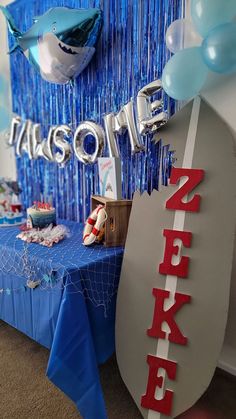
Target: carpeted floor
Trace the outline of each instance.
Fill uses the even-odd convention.
[[[0,419],[82,419],[72,402],[45,377],[45,373],[49,352],[44,348],[11,327],[0,321]],[[178,419],[236,419],[236,404],[235,400],[236,388],[236,379],[218,370],[207,392],[195,406]],[[122,381],[114,357],[100,368],[102,383],[109,419],[138,419],[142,417]]]

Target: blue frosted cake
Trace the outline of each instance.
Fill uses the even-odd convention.
[[[56,225],[56,210],[48,204],[43,204],[37,203],[32,206],[32,207],[27,209],[27,221],[28,227],[35,228],[43,228],[48,226],[51,224]]]

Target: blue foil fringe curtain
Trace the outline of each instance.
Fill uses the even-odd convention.
[[[18,53],[11,54],[11,71],[13,106],[13,111],[24,119],[29,119],[42,124],[42,135],[47,136],[50,125],[70,123],[75,127],[83,120],[93,120],[103,125],[102,118],[104,114],[119,111],[122,105],[128,102],[131,98],[135,99],[139,90],[148,83],[161,77],[163,68],[169,56],[164,37],[167,28],[173,20],[183,16],[184,0],[17,0],[8,6],[20,30],[24,32],[31,27],[34,17],[44,14],[50,7],[63,6],[78,8],[100,7],[104,14],[104,26],[95,56],[90,64],[77,79],[73,85],[53,85],[43,80],[22,54]],[[22,200],[25,207],[31,206],[34,200],[39,200],[42,195],[47,199],[52,196],[58,217],[71,220],[84,221],[90,210],[90,195],[99,193],[98,165],[86,166],[73,157],[64,169],[53,163],[49,163],[42,159],[30,161],[25,154],[22,158],[17,158],[18,179],[23,189]],[[123,198],[131,198],[135,190],[151,192],[154,188],[158,189],[159,178],[165,185],[167,169],[161,177],[159,173],[162,146],[161,142],[154,143],[151,136],[143,137],[146,149],[145,153],[131,155],[128,135],[124,134],[119,140],[122,164],[122,184]],[[176,104],[165,96],[165,107],[170,114],[174,113]],[[11,36],[9,40],[11,46],[13,41]]]

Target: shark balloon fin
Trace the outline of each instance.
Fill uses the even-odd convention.
[[[16,42],[15,42],[11,49],[10,49],[8,53],[9,55],[17,51],[23,52],[22,51],[22,50],[18,43]]]
[[[9,30],[11,33],[15,38],[18,43],[18,38],[22,36],[22,34],[16,26],[14,20],[12,16],[6,8],[2,6],[0,6],[0,9],[5,17],[6,18],[9,29]]]

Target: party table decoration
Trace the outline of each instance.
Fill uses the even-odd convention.
[[[94,209],[85,223],[85,227],[83,233],[83,243],[86,247],[94,243],[99,235],[101,235],[104,224],[107,219],[107,214],[105,210],[105,206],[100,204]]]
[[[103,219],[104,228],[104,232],[103,243],[105,247],[124,246],[125,244],[127,232],[128,231],[129,219],[132,206],[132,200],[128,200],[120,199],[118,200],[102,196],[93,195],[91,199],[92,214],[96,213],[99,209],[99,208],[103,208],[106,215]],[[89,223],[93,226],[96,221],[89,219]],[[96,214],[93,218],[97,221]]]
[[[11,211],[0,211],[0,228],[4,227],[13,227],[17,225],[20,226],[24,224],[25,223],[25,219],[23,214],[20,212],[15,213]]]
[[[15,39],[15,43],[10,53],[18,50],[24,53],[29,62],[38,70],[43,78],[52,83],[63,84],[67,83],[79,75],[89,63],[95,52],[95,48],[102,29],[102,12],[98,9],[71,9],[67,7],[57,7],[49,9],[43,16],[35,17],[33,26],[25,33],[21,33],[17,28],[13,18],[7,9],[0,5],[0,8],[7,20],[8,26],[11,33]]]
[[[116,199],[122,199],[122,192],[121,169],[121,162],[120,158],[116,157],[100,157],[98,160],[99,176],[100,194],[109,198]]]
[[[22,211],[22,207],[19,196],[22,191],[21,190],[17,181],[13,181],[9,179],[1,177],[0,180],[0,227],[4,227],[16,225],[21,225],[25,220]]]
[[[47,371],[48,378],[70,398],[74,401],[84,419],[100,418],[107,419],[106,410],[99,377],[98,364],[103,363],[111,356],[114,350],[115,295],[117,291],[123,253],[123,247],[109,248],[102,246],[85,247],[82,243],[82,237],[83,225],[73,222],[63,221],[59,222],[70,230],[70,235],[55,246],[51,247],[40,246],[16,239],[18,228],[0,229],[0,319],[8,323],[50,350]]]
[[[42,228],[46,227],[50,225],[56,225],[56,211],[51,204],[42,202],[37,202],[35,201],[32,207],[28,208],[27,211],[27,216],[28,220],[27,221],[30,227],[35,228]]]
[[[69,231],[68,230],[65,226],[61,225],[53,226],[53,224],[51,224],[47,227],[43,228],[39,230],[39,229],[34,228],[24,231],[17,235],[17,239],[18,238],[28,243],[36,243],[42,245],[42,246],[51,247],[55,244],[59,243],[62,240],[69,235]]]

